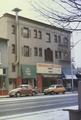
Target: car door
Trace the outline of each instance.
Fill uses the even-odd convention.
[[[22,95],[27,95],[28,91],[28,88],[26,86],[22,86]]]
[[[62,86],[58,85],[56,87],[56,93],[60,93],[61,89],[61,87]]]

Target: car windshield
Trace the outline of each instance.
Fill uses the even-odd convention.
[[[55,85],[51,85],[48,87],[55,87]]]

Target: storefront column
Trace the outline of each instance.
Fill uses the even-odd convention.
[[[39,75],[37,77],[37,87],[40,93],[42,93],[42,77],[43,76]]]
[[[17,87],[22,84],[22,80],[19,76],[16,80],[16,83]]]

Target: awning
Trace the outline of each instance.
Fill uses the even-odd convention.
[[[77,79],[76,75],[65,75],[65,79]]]

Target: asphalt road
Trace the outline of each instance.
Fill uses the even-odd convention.
[[[67,94],[63,95],[55,95],[39,96],[28,97],[12,98],[8,98],[0,101],[0,116],[7,116],[19,114],[28,113],[38,111],[47,110],[51,109],[64,107],[69,106],[77,105],[78,103],[78,99],[77,94]]]

